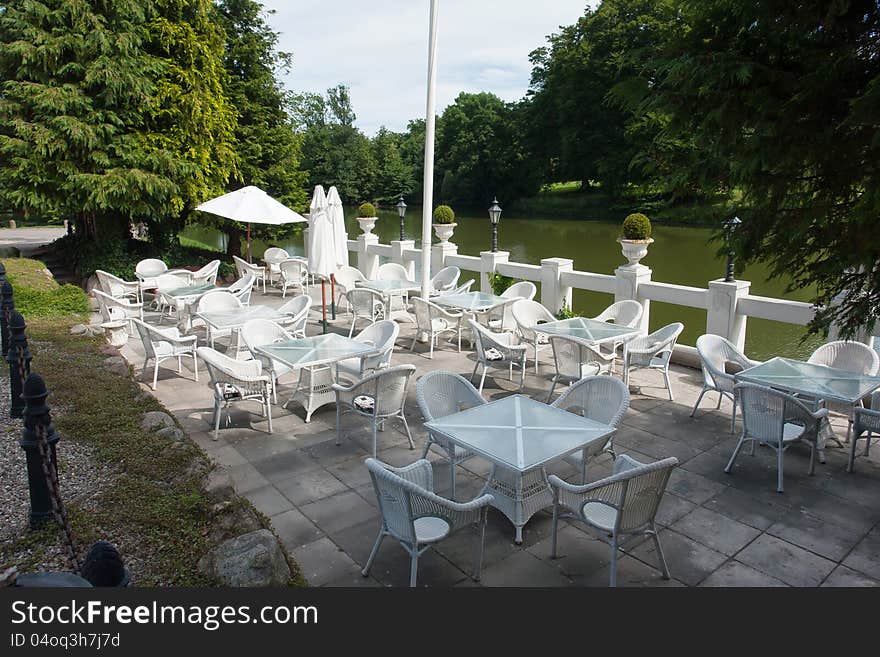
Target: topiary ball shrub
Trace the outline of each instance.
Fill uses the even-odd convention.
[[[447,205],[440,205],[433,212],[433,223],[438,224],[451,224],[455,222],[455,214],[451,207]]]
[[[375,206],[369,202],[365,202],[358,207],[358,217],[365,218],[373,218],[377,216],[377,212]]]
[[[639,240],[644,241],[650,239],[652,227],[648,217],[641,213],[634,213],[627,216],[624,220],[622,226],[623,235],[624,239],[633,240]]]

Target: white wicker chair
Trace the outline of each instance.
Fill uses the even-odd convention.
[[[349,333],[349,338],[353,333],[358,319],[364,319],[368,321],[372,324],[379,320],[386,318],[386,309],[383,295],[373,290],[366,288],[356,288],[346,291],[346,297],[352,316],[352,320]]]
[[[194,381],[198,381],[197,349],[197,336],[181,336],[178,330],[173,327],[161,328],[152,326],[139,319],[132,320],[141,339],[145,356],[143,371],[147,372],[147,366],[150,360],[154,361],[152,382],[151,386],[153,390],[157,389],[158,372],[160,363],[168,359],[177,359],[178,373],[182,373],[182,356],[192,356],[193,362]]]
[[[628,387],[621,380],[608,376],[590,376],[579,381],[566,390],[551,406],[615,427],[618,426],[630,403]],[[601,452],[606,451],[614,455],[612,433],[604,443],[596,441],[579,452],[566,456],[564,460],[580,470],[583,484],[587,482],[586,469],[588,462]]]
[[[509,369],[510,380],[513,379],[512,371],[514,366],[520,367],[521,371],[519,390],[523,389],[526,365],[526,354],[527,346],[514,344],[515,338],[512,333],[495,333],[482,326],[472,319],[468,319],[467,322],[473,334],[475,343],[475,353],[477,361],[471,377],[472,382],[478,368],[482,365],[483,369],[478,391],[482,391],[488,367],[505,368]]]
[[[381,523],[378,535],[362,573],[366,578],[385,536],[393,536],[411,557],[410,588],[417,585],[418,558],[433,545],[465,527],[473,527],[475,531],[474,569],[472,575],[475,581],[480,580],[487,510],[493,499],[492,495],[484,494],[465,503],[459,503],[440,497],[433,492],[433,475],[431,463],[423,459],[402,468],[396,468],[369,457],[366,462],[374,487],[381,514]]]
[[[251,294],[257,279],[252,274],[247,274],[234,282],[225,290],[238,298],[243,306],[250,306]]]
[[[200,297],[196,305],[195,314],[206,312],[214,312],[230,310],[235,310],[242,307],[240,300],[228,291],[224,290],[215,290],[207,293]],[[216,329],[212,330],[204,321],[198,317],[194,316],[192,320],[192,327],[194,328],[200,325],[205,325],[206,333],[206,342],[213,348],[216,337],[227,337],[233,332],[229,329]]]
[[[262,365],[258,360],[242,361],[231,358],[208,347],[197,347],[198,356],[205,364],[209,374],[214,395],[214,440],[218,439],[222,409],[237,401],[260,401],[263,415],[268,419],[268,432],[272,434],[271,399],[271,381],[269,376],[262,373]],[[230,420],[227,414],[227,425]]]
[[[136,277],[142,282],[149,283],[158,276],[167,272],[168,268],[165,262],[158,259],[150,258],[139,261],[136,265],[135,270]]]
[[[199,285],[206,284],[215,285],[218,275],[220,264],[220,260],[213,260],[198,270],[193,272],[191,272],[189,284],[194,285]]]
[[[429,421],[454,414],[472,407],[487,403],[474,386],[459,374],[442,371],[432,371],[420,378],[416,386],[416,399],[425,421]],[[455,466],[473,457],[473,453],[429,432],[421,458],[425,459],[435,444],[450,463],[450,498],[455,498]]]
[[[294,336],[278,324],[270,320],[264,319],[254,319],[245,323],[240,330],[240,336],[250,353],[252,359],[260,361],[262,365],[262,371],[268,373],[271,379],[273,400],[277,404],[277,383],[279,378],[292,371],[291,367],[281,362],[267,357],[256,351],[256,347],[264,346],[293,339]]]
[[[101,291],[115,298],[121,299],[128,298],[138,302],[142,301],[141,294],[141,285],[139,281],[135,281],[129,282],[110,273],[102,270],[95,271]]]
[[[778,492],[783,493],[783,458],[785,450],[794,442],[806,442],[811,448],[809,475],[814,474],[819,431],[822,419],[827,418],[828,410],[823,408],[813,411],[805,404],[794,396],[763,386],[745,383],[735,385],[734,395],[741,407],[743,431],[724,471],[729,474],[732,470],[735,461],[745,442],[751,442],[751,454],[754,455],[756,443],[768,446],[777,452]]]
[[[722,398],[727,397],[732,401],[733,405],[731,421],[731,432],[735,431],[737,408],[734,389],[736,384],[735,375],[726,371],[730,364],[739,371],[756,365],[757,361],[750,360],[725,338],[712,334],[704,334],[697,339],[696,346],[701,362],[703,378],[703,385],[690,416],[694,416],[704,395],[711,390],[720,393],[716,408],[720,408]]]
[[[278,308],[278,312],[289,314],[288,318],[281,319],[276,322],[282,326],[295,337],[306,338],[306,327],[312,302],[311,296],[304,294],[299,296],[295,297]]]
[[[449,293],[455,288],[461,273],[460,268],[455,266],[449,266],[440,270],[431,278],[430,285],[430,292],[431,296]]]
[[[573,336],[557,335],[549,335],[549,341],[553,351],[556,373],[553,377],[551,386],[547,399],[548,404],[552,397],[557,385],[561,383],[570,385],[588,376],[613,374],[614,353],[606,354],[589,342]]]
[[[237,274],[241,279],[249,274],[253,276],[256,282],[262,282],[263,292],[265,295],[268,275],[268,271],[266,266],[256,265],[252,264],[237,256],[233,256],[233,260],[236,268]]]
[[[366,280],[363,274],[356,268],[348,265],[344,265],[338,270],[334,276],[335,280],[335,285],[337,292],[337,310],[341,303],[342,299],[347,299],[345,295],[348,291],[357,288],[357,282],[361,282]]]
[[[384,424],[385,420],[396,417],[402,421],[411,449],[415,447],[405,415],[404,409],[409,381],[416,368],[412,365],[399,365],[394,367],[385,368],[347,386],[336,383],[331,387],[336,393],[337,418],[336,422],[337,444],[342,444],[341,419],[344,414],[351,413],[371,419],[372,437],[372,454],[375,458],[377,451],[377,432],[379,424]]]
[[[156,292],[156,296],[159,307],[160,315],[159,322],[161,323],[166,316],[170,317],[172,314],[180,320],[186,307],[187,299],[172,297],[165,293],[175,289],[189,286],[189,276],[180,274],[165,273],[155,278]]]
[[[554,315],[540,303],[533,300],[520,299],[515,301],[511,308],[511,313],[518,332],[522,339],[534,349],[535,372],[538,373],[538,353],[550,345],[547,335],[536,329],[539,323],[556,321]]]
[[[345,375],[357,380],[384,368],[390,366],[393,350],[400,331],[399,325],[390,320],[382,320],[367,327],[352,339],[356,341],[374,346],[376,351],[363,356],[342,360],[337,363],[337,371],[340,376]]]
[[[611,545],[610,586],[616,587],[618,549],[634,538],[646,535],[651,536],[656,546],[658,560],[664,578],[669,580],[670,574],[658,536],[655,518],[673,468],[679,463],[673,456],[650,464],[643,464],[625,455],[621,455],[615,461],[612,475],[592,483],[578,486],[570,484],[554,475],[547,477],[554,495],[551,558],[557,558],[557,531],[561,507],[569,511],[574,519],[584,523],[597,538]]]
[[[864,455],[869,455],[871,440],[874,433],[880,433],[880,393],[876,392],[872,395],[871,404],[871,409],[856,408],[854,414],[853,429],[851,433],[847,468],[847,472],[853,472],[857,444],[860,439],[866,440]]]
[[[270,247],[265,250],[262,260],[266,264],[268,281],[271,285],[275,279],[276,280],[281,277],[281,271],[280,264],[284,261],[290,259],[290,254],[284,249],[277,247]]]
[[[308,290],[309,271],[307,263],[297,259],[287,259],[278,264],[279,272],[282,284],[282,297],[286,299],[286,294],[289,287],[298,288],[301,294],[307,294]]]
[[[409,280],[407,269],[398,263],[389,263],[391,262],[380,265],[377,271],[377,280],[389,280],[393,281],[400,280],[404,281]]]
[[[448,311],[432,302],[419,297],[412,297],[412,306],[417,325],[410,351],[414,351],[415,346],[421,334],[427,333],[429,343],[429,358],[433,358],[433,353],[437,337],[445,333],[457,334],[458,340],[458,351],[461,351],[462,318],[463,314],[459,312]]]
[[[448,294],[458,294],[467,293],[471,291],[471,287],[475,284],[475,279],[470,279],[466,281],[466,282],[451,290]]]
[[[121,298],[116,298],[99,290],[95,289],[91,291],[98,302],[101,316],[105,322],[122,321],[127,321],[129,333],[133,335],[133,330],[132,320],[137,319],[143,319],[143,303]]]
[[[631,340],[624,345],[623,366],[623,381],[628,384],[630,371],[636,369],[649,369],[661,371],[670,401],[674,400],[669,377],[668,370],[672,354],[677,340],[684,328],[683,323],[672,323],[646,336],[640,336]]]
[[[537,289],[533,282],[525,281],[521,281],[513,284],[500,294],[500,297],[509,300],[502,306],[494,309],[489,313],[488,320],[488,325],[492,330],[499,331],[512,331],[516,330],[516,324],[512,314],[512,308],[515,301],[520,299],[533,300],[536,294]]]
[[[636,328],[643,314],[643,306],[638,301],[632,300],[624,300],[612,304],[593,319],[631,328]]]

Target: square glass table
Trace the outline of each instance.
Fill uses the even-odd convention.
[[[388,319],[414,321],[413,317],[406,311],[406,299],[410,291],[419,287],[416,282],[403,279],[396,279],[382,280],[377,279],[357,282],[355,286],[370,289],[383,295],[386,305]],[[393,303],[396,298],[401,300],[397,303]]]
[[[588,318],[576,317],[568,319],[543,323],[536,326],[535,330],[541,333],[574,337],[596,344],[625,341],[638,335],[640,330]]]
[[[211,328],[216,330],[229,329],[236,330],[249,321],[255,319],[265,319],[276,321],[290,316],[266,306],[242,306],[244,307],[226,310],[196,313],[197,317],[201,319]]]
[[[735,375],[736,380],[753,383],[825,400],[831,400],[848,404],[856,404],[862,399],[880,387],[880,377],[865,375],[849,371],[787,358],[775,357],[765,362],[744,370]]]
[[[431,301],[436,304],[443,307],[475,312],[487,312],[502,305],[509,302],[510,299],[483,292],[468,292],[464,293],[442,295],[432,298]]]
[[[336,381],[334,364],[339,361],[368,354],[375,351],[375,347],[334,333],[279,342],[254,348],[261,355],[284,364],[294,370],[300,370],[300,379],[292,397],[284,404],[284,408],[292,401],[300,400],[306,411],[305,421],[309,422],[313,412],[324,405],[335,402],[336,397],[331,385]]]
[[[483,491],[494,495],[493,505],[508,517],[516,528],[516,543],[522,543],[522,528],[532,515],[552,504],[552,496],[544,467],[547,463],[582,449],[595,441],[606,441],[616,428],[542,403],[523,395],[513,395],[508,397],[427,422],[424,426],[427,431],[478,455],[494,464]]]
[[[216,288],[215,284],[204,284],[185,286],[168,290],[161,291],[162,295],[178,299],[188,299],[192,297],[200,296]]]

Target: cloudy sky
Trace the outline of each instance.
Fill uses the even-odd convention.
[[[277,12],[269,18],[274,30],[280,32],[280,49],[294,54],[294,69],[285,81],[290,90],[320,92],[340,83],[350,86],[358,126],[371,136],[382,124],[395,131],[404,130],[409,119],[425,116],[429,0],[324,0],[318,3],[301,0],[263,0],[264,6]],[[557,31],[560,25],[572,24],[583,12],[588,0],[440,0],[437,106],[438,113],[462,91],[491,91],[506,100],[521,99],[528,87],[530,73],[529,52],[545,43],[545,36]]]

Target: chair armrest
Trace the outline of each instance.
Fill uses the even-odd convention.
[[[402,467],[389,466],[386,463],[385,468],[409,482],[427,490],[433,492],[433,468],[429,461],[425,459],[420,459],[410,464]]]
[[[418,516],[441,516],[450,523],[450,533],[454,532],[463,527],[479,522],[484,508],[488,507],[495,499],[491,494],[484,494],[467,502],[458,502],[439,496],[432,492],[426,492],[413,497],[413,511]]]

